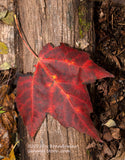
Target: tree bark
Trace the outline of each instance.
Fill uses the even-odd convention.
[[[81,3],[77,0],[41,0],[37,1],[33,0],[28,1],[26,0],[19,0],[15,2],[16,13],[20,21],[21,26],[29,43],[35,52],[38,54],[42,47],[48,43],[52,43],[55,47],[56,46],[60,45],[60,42],[66,43],[72,47],[78,47],[78,43],[81,39],[79,35],[79,6],[87,4],[85,0]],[[30,138],[20,117],[19,122],[19,131],[21,142],[21,160],[38,160],[42,159],[43,160],[89,160],[93,158],[88,154],[86,150],[86,146],[90,138],[90,137],[86,135],[79,132],[72,128],[67,129],[60,125],[58,121],[56,121],[51,115],[47,115],[45,119],[37,133],[34,140]],[[20,38],[15,31],[15,48],[17,57],[16,61],[19,67],[18,68],[19,71],[23,71],[24,73],[31,72],[35,71],[34,65],[36,61],[32,54],[25,47]],[[91,44],[88,50],[92,52],[93,48],[93,37],[91,37],[93,30],[93,25],[92,21],[93,9],[92,7],[90,10],[86,12],[85,18],[87,23],[88,19],[91,23],[89,30],[85,31],[84,37],[82,37],[83,41],[86,36],[86,40],[91,39]],[[90,2],[88,6],[90,6],[94,3]],[[86,18],[89,17],[89,19]]]

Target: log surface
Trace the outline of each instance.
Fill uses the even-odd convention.
[[[40,53],[39,52],[46,43],[51,43],[55,46],[59,46],[60,42],[66,43],[73,47],[78,47],[79,40],[81,44],[81,39],[79,35],[79,6],[84,5],[83,1],[81,4],[78,0],[41,0],[37,1],[33,0],[28,1],[26,0],[19,0],[15,3],[16,11],[17,15],[20,21],[21,26],[28,41],[31,46],[36,53]],[[22,122],[21,117],[19,123],[19,132],[21,140],[21,160],[82,160],[89,160],[93,158],[88,154],[86,150],[86,146],[90,138],[90,137],[86,135],[79,132],[72,128],[67,129],[60,125],[58,121],[57,121],[51,116],[47,114],[46,118],[42,124],[36,135],[35,140],[31,140]],[[32,54],[26,49],[16,31],[15,38],[15,48],[17,57],[16,61],[18,65],[18,70],[25,73],[30,72],[34,72],[34,65],[36,61]],[[83,42],[84,44],[84,38],[88,42],[90,38],[91,44],[89,49],[89,45],[87,49],[88,50],[92,51],[93,49],[92,45],[94,44],[93,38],[91,37],[93,32],[93,25],[92,21],[93,13],[93,9],[92,6],[86,14],[85,18],[87,22],[87,18],[88,16],[90,22],[91,20],[91,25],[89,29],[84,31],[86,36],[82,37]],[[92,1],[88,5],[93,6]]]

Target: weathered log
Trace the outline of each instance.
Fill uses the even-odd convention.
[[[0,42],[3,42],[8,48],[8,54],[0,54],[0,70],[5,69],[6,69],[7,66],[5,67],[1,67],[1,65],[3,66],[4,63],[7,63],[8,64],[8,68],[11,67],[9,68],[15,67],[15,58],[14,43],[14,26],[13,26],[3,23],[1,20],[0,25]],[[0,3],[0,12],[2,12],[2,10],[7,10],[8,12],[12,12],[13,10],[13,2],[10,0],[1,0]]]
[[[76,46],[78,47],[78,43],[84,43],[84,37],[86,41],[91,40],[90,51],[94,50],[93,49],[94,39],[92,34],[93,32],[93,26],[92,22],[93,12],[92,6],[89,10],[84,11],[85,4],[87,5],[86,1],[82,1],[81,3],[77,0],[42,0],[38,1],[32,0],[29,1],[25,0],[18,0],[15,4],[17,14],[20,21],[21,26],[29,43],[37,54],[43,48],[41,47],[47,44],[47,43],[51,43],[55,46],[60,45],[60,42],[66,43],[73,47]],[[21,142],[21,160],[51,160],[84,160],[82,159],[89,160],[93,158],[87,153],[86,148],[87,143],[90,137],[86,135],[79,132],[72,128],[67,129],[60,125],[59,122],[49,115],[47,115],[44,121],[36,135],[34,141],[30,138],[21,119],[20,118],[19,125],[19,131]],[[18,62],[19,70],[23,70],[24,73],[30,72],[34,72],[34,65],[36,61],[32,54],[27,50],[22,42],[22,40],[18,37],[16,32],[15,37],[15,43],[17,58],[16,62]],[[89,19],[90,24],[91,22],[89,29],[84,31],[83,37],[80,37],[79,32],[80,25],[79,22],[79,12],[84,12],[86,23]],[[88,5],[89,6],[94,5],[90,1]],[[80,5],[84,8],[80,9]],[[81,27],[84,29],[84,26]]]

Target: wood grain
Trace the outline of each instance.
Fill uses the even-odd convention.
[[[76,43],[79,39],[78,9],[80,4],[79,0],[41,0],[37,1],[33,0],[28,1],[26,0],[18,0],[15,4],[16,8],[16,12],[20,21],[21,25],[29,43],[37,54],[43,48],[41,47],[51,42],[54,46],[58,46],[61,42],[66,43],[73,47],[76,46]],[[35,140],[32,140],[26,132],[26,130],[21,119],[19,125],[19,131],[21,140],[21,160],[55,160],[89,160],[93,158],[89,155],[87,155],[86,146],[90,138],[90,137],[79,132],[72,128],[67,129],[60,125],[58,121],[56,121],[51,115],[47,115],[37,134],[36,135]],[[22,64],[19,65],[20,69],[25,73],[34,71],[34,65],[36,62],[35,58],[29,52],[22,43],[21,39],[20,39],[16,32],[15,36],[16,40],[15,44],[16,46],[16,54],[18,55],[17,62]],[[93,8],[91,8],[91,12],[87,13],[89,16],[89,21],[92,21]],[[91,34],[93,26],[91,26],[90,30],[86,33],[90,38]],[[91,43],[93,43],[93,38],[91,38]]]

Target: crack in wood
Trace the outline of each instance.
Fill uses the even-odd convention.
[[[66,127],[67,135],[67,142],[68,146],[70,146],[68,133],[68,129]],[[70,159],[68,160],[71,160],[71,152],[70,147],[69,149],[70,153],[69,151],[69,157]]]
[[[48,143],[48,156],[49,160],[50,160],[50,154],[52,153],[49,152],[50,150],[50,140],[49,135],[48,122],[48,118],[46,114],[46,122],[47,134]]]

